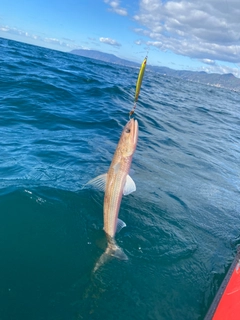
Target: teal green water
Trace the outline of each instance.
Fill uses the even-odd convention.
[[[0,279],[0,320],[16,320],[137,319],[183,320],[203,319],[234,257],[236,248],[240,241],[239,209],[240,205],[240,171],[239,167],[240,139],[239,93],[166,77],[146,70],[135,117],[139,123],[139,139],[132,165],[134,172],[132,176],[137,186],[137,192],[123,198],[119,216],[127,225],[116,237],[116,241],[128,256],[128,261],[112,259],[93,274],[93,268],[106,247],[105,236],[103,230],[103,194],[99,191],[81,188],[87,181],[98,175],[107,171],[123,127],[128,119],[128,114],[132,106],[138,70],[7,40],[0,38],[0,97],[1,101],[0,132],[1,137],[0,180],[0,252],[1,256]]]

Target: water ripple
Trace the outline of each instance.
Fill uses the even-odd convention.
[[[76,314],[84,319],[104,318],[106,309],[118,319],[202,319],[206,313],[207,305],[201,306],[201,300],[210,302],[234,255],[233,243],[239,238],[240,178],[239,164],[240,146],[238,93],[160,75],[146,70],[135,114],[139,124],[139,140],[132,164],[137,191],[123,198],[119,216],[128,224],[115,238],[130,259],[124,262],[114,259],[105,265],[95,278],[92,273],[95,263],[103,251],[97,244],[104,239],[102,210],[103,206],[103,193],[81,190],[82,185],[94,177],[107,171],[123,127],[128,119],[132,107],[138,69],[125,67],[11,41],[0,39],[1,54],[1,107],[0,130],[1,135],[0,184],[1,199],[0,248],[4,255],[1,271],[2,299],[4,305],[10,305],[9,295],[14,294],[15,308],[4,309],[3,318],[14,318],[31,305],[36,312],[31,315],[31,319],[47,318],[43,312],[48,312],[49,318],[56,319],[67,313],[66,319],[74,319]]]

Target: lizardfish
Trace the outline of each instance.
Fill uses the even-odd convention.
[[[136,190],[136,186],[132,178],[128,175],[130,168],[134,151],[135,153],[138,137],[138,120],[130,119],[124,128],[115,152],[110,166],[108,172],[93,179],[87,183],[97,187],[102,190],[105,190],[104,203],[104,230],[106,234],[108,242],[108,246],[104,254],[101,256],[94,269],[95,272],[107,259],[108,255],[119,257],[117,258],[126,260],[127,257],[120,247],[117,246],[114,237],[117,230],[121,230],[122,227],[126,226],[125,223],[118,218],[119,211],[122,198],[123,195],[128,195]]]

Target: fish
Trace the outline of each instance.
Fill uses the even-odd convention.
[[[103,208],[104,230],[107,238],[108,244],[107,248],[95,265],[94,272],[112,256],[116,257],[122,260],[126,260],[128,259],[126,255],[123,251],[117,244],[115,240],[115,233],[120,231],[126,224],[118,218],[122,197],[123,195],[127,195],[135,191],[136,191],[136,186],[129,174],[130,168],[132,161],[133,155],[136,149],[138,138],[138,121],[132,118],[128,121],[123,130],[117,146],[110,166],[108,172],[97,177],[89,181],[87,184],[96,187],[101,190],[105,191]]]

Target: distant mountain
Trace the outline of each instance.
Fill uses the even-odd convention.
[[[167,67],[152,66],[148,64],[147,67],[148,69],[163,75],[184,79],[188,81],[198,82],[200,83],[218,87],[222,87],[228,89],[240,92],[240,79],[235,77],[232,73],[226,74],[222,74],[212,73],[210,74],[202,71],[200,72],[191,71],[183,70],[174,70]],[[91,50],[77,49],[70,52],[74,54],[106,62],[132,67],[139,67],[141,64],[119,58],[115,55],[102,52],[95,50]]]
[[[102,52],[95,50],[76,49],[74,50],[72,50],[71,53],[82,56],[94,59],[117,64],[127,66],[139,67],[139,63],[132,62],[124,59],[119,58],[116,56],[115,55]]]
[[[175,70],[168,68],[164,67],[150,66],[150,69],[154,70],[154,71],[165,75],[183,79],[208,85],[218,87],[220,87],[240,92],[240,79],[235,77],[232,73],[227,74],[207,73],[203,71],[199,72],[183,70]]]

